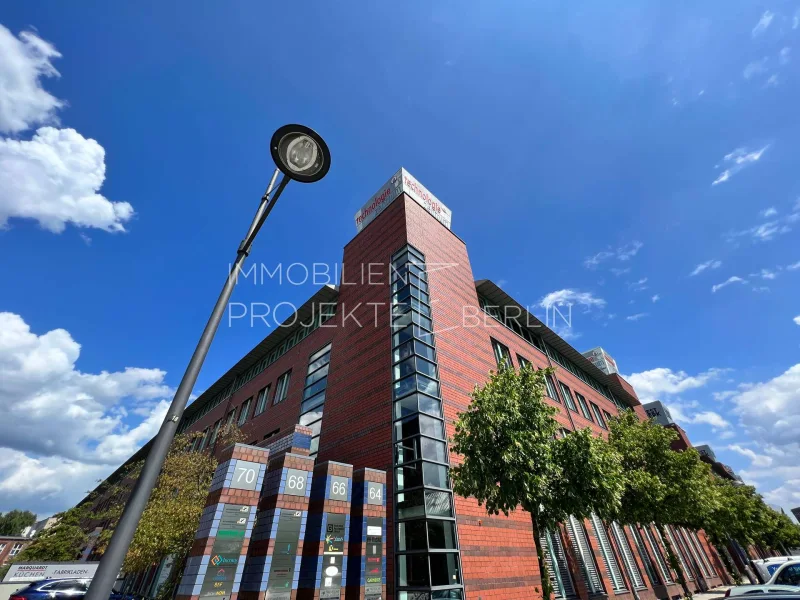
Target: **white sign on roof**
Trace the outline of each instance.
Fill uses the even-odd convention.
[[[355,224],[359,233],[402,193],[405,193],[424,208],[429,213],[450,230],[452,212],[402,167],[390,180],[379,189],[355,215]]]

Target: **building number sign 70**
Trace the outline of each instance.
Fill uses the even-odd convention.
[[[242,483],[251,484],[255,482],[256,476],[256,472],[254,468],[242,467],[240,466],[236,468],[236,483]]]

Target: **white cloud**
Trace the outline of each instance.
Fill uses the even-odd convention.
[[[0,25],[0,103],[0,132],[16,134],[35,125],[56,122],[56,112],[64,104],[41,87],[40,77],[56,77],[60,75],[50,61],[61,56],[52,45],[31,32],[22,32],[17,39],[5,26]]]
[[[709,424],[714,432],[718,429],[723,429],[731,427],[731,423],[728,421],[718,413],[713,411],[702,411],[695,414],[691,417],[693,423],[698,424]]]
[[[705,386],[726,371],[722,369],[712,369],[692,376],[683,371],[674,371],[668,368],[661,367],[638,373],[631,374],[623,377],[634,387],[642,403],[658,400],[662,400],[693,389],[697,389]]]
[[[790,59],[791,49],[790,47],[783,47],[779,53],[779,62],[783,65],[788,64]]]
[[[3,417],[0,421],[0,511],[22,504],[49,501],[38,510],[60,510],[83,495],[86,485],[99,475],[112,471],[157,432],[166,410],[166,399],[173,391],[164,382],[165,372],[158,369],[128,368],[121,371],[86,373],[76,369],[81,347],[65,329],[55,329],[40,335],[31,331],[29,326],[18,314],[0,312],[0,413]],[[31,467],[30,497],[15,491],[17,478],[26,476],[21,464]],[[142,419],[131,417],[137,411],[147,415]]]
[[[761,217],[766,218],[772,217],[777,215],[778,213],[777,209],[774,207],[770,207],[766,209],[761,211],[760,214]]]
[[[105,178],[105,150],[94,140],[85,138],[73,129],[59,129],[44,127],[39,129],[29,142],[0,138],[0,228],[12,217],[36,219],[43,228],[56,233],[63,231],[68,222],[80,227],[93,227],[109,231],[124,231],[124,223],[133,217],[133,207],[126,202],[112,202],[98,193]]]
[[[748,80],[755,76],[766,72],[766,65],[768,61],[767,56],[761,59],[756,61],[752,61],[746,65],[742,73],[744,79]]]
[[[771,291],[770,287],[764,286],[757,286],[752,288],[754,292],[759,293],[767,293]]]
[[[648,314],[650,313],[636,313],[638,314],[631,315],[626,317],[626,320],[635,322],[650,315]]]
[[[75,130],[45,126],[39,128],[30,140],[13,137],[0,137],[0,229],[6,226],[10,218],[27,218],[36,220],[42,228],[57,233],[63,231],[68,223],[85,228],[98,228],[107,231],[124,231],[124,225],[134,214],[133,206],[126,202],[112,202],[99,193],[105,179],[105,151],[97,141],[83,137]],[[50,61],[60,56],[53,46],[33,33],[23,31],[18,38],[0,24],[0,132],[17,134],[41,124],[57,124],[56,112],[65,104],[41,88],[42,78],[59,75]]]
[[[776,377],[768,381],[744,386],[740,392],[731,397],[730,401],[734,404],[734,411],[740,418],[740,423],[757,442],[779,446],[800,443],[800,362]]]
[[[612,274],[613,274],[618,277],[622,275],[630,272],[632,270],[629,268],[611,268],[610,270]]]
[[[640,280],[633,282],[629,282],[628,285],[629,289],[636,291],[642,291],[647,289],[646,282],[647,284],[648,278],[646,277],[638,279]]]
[[[776,74],[772,74],[767,80],[764,85],[766,87],[775,87],[780,83],[780,79],[778,75]]]
[[[794,316],[793,322],[799,326],[800,326],[800,315],[799,315],[795,317]]]
[[[766,10],[761,16],[759,20],[753,29],[751,33],[752,37],[755,37],[765,32],[770,25],[774,17],[774,13],[768,10]]]
[[[771,465],[773,459],[768,456],[758,454],[750,448],[746,448],[736,444],[727,445],[727,449],[735,452],[751,460],[753,466],[762,467],[767,467]]]
[[[636,255],[643,246],[642,242],[634,241],[630,243],[617,249],[617,258],[622,261],[626,261],[629,260]]]
[[[722,262],[718,260],[713,259],[702,263],[698,264],[695,268],[690,274],[690,276],[695,276],[703,272],[708,269],[712,269],[711,270],[719,268],[722,264]]]
[[[800,7],[795,13],[792,20],[792,29],[797,29],[800,25]]]
[[[753,273],[749,276],[754,277],[759,277],[766,280],[773,280],[777,278],[777,272],[767,269],[763,268],[757,273]]]
[[[594,308],[602,309],[606,304],[605,300],[595,297],[589,292],[582,292],[572,289],[564,289],[552,292],[543,297],[540,301],[539,305],[543,308],[548,309],[554,306],[565,306],[580,305],[586,307],[587,310]]]
[[[800,268],[800,261],[797,262],[789,265],[787,265],[786,269],[790,271],[799,270]]]
[[[727,181],[734,175],[746,167],[760,160],[760,159],[769,146],[767,145],[758,150],[750,151],[745,147],[740,147],[728,154],[723,159],[723,163],[730,165],[711,183],[714,185]]]
[[[659,294],[656,294],[651,297],[651,301],[654,303],[658,302],[661,298]]]
[[[716,293],[719,290],[725,287],[734,283],[739,283],[746,284],[748,280],[745,280],[737,276],[732,276],[723,283],[717,284],[712,286],[712,293]]]
[[[748,237],[753,242],[766,242],[771,241],[778,236],[789,232],[792,229],[787,225],[782,225],[779,220],[774,220],[740,231],[730,232],[725,236],[730,242],[734,242],[737,238]]]
[[[627,261],[634,257],[639,251],[643,247],[643,243],[634,240],[613,250],[607,249],[585,259],[584,264],[585,268],[595,269],[602,263],[610,259],[615,258],[620,261]],[[611,269],[615,276],[629,271],[629,269],[624,270],[618,269]]]

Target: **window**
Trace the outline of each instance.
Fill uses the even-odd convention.
[[[786,565],[775,580],[775,584],[789,585],[794,586],[800,586],[800,564]]]
[[[606,572],[610,580],[615,591],[621,591],[626,589],[625,584],[609,539],[602,522],[597,516],[593,514],[591,520],[594,534],[601,552],[601,555],[605,564]]]
[[[267,387],[263,388],[258,392],[254,416],[261,414],[266,408],[267,400],[270,386],[265,386]]]
[[[650,580],[653,585],[659,585],[662,584],[648,553],[643,539],[637,525],[631,525],[629,528],[633,536],[640,558]]]
[[[211,428],[209,425],[204,431],[199,441],[198,451],[202,451],[206,446],[209,441],[209,437],[211,432]]]
[[[590,595],[604,592],[602,580],[599,574],[590,543],[587,538],[586,531],[583,523],[573,516],[570,516],[566,524],[573,550],[579,564],[582,577]]]
[[[309,427],[312,431],[311,451],[310,456],[315,456],[319,443],[319,436],[321,432],[328,373],[330,364],[331,348],[331,342],[310,356],[305,380],[300,412],[299,424]]]
[[[604,410],[602,411],[606,421],[606,424],[610,423],[609,422],[613,417],[611,414]]]
[[[517,355],[517,359],[519,366],[520,370],[526,366],[531,365],[530,361],[526,359],[518,354]]]
[[[244,424],[248,418],[250,406],[253,398],[251,396],[243,403],[241,407],[238,422],[239,427]]]
[[[6,543],[0,543],[0,554],[5,549],[6,545]]]
[[[288,390],[291,372],[292,371],[288,371],[280,376],[276,384],[276,388],[275,393],[273,400],[273,405],[277,404],[285,400],[288,394]]]
[[[597,421],[600,427],[604,429],[608,429],[607,425],[599,408],[594,402],[590,402],[591,407]]]
[[[544,557],[552,586],[555,593],[555,598],[575,598],[577,597],[558,530],[556,529],[555,533],[545,529],[540,536],[540,542],[544,552]]]
[[[548,374],[546,377],[546,385],[547,395],[552,399],[560,403],[552,377]]]
[[[21,543],[15,543],[11,549],[9,556],[15,556],[19,553],[22,548],[23,544]]]
[[[565,403],[568,408],[574,412],[578,412],[573,398],[570,389],[563,383],[559,382],[559,383]]]
[[[594,419],[591,414],[588,407],[586,399],[581,394],[576,391],[575,393],[582,415],[587,419],[594,422]]]
[[[618,523],[614,522],[611,527],[612,533],[617,543],[617,547],[621,550],[622,558],[629,577],[635,588],[642,588],[646,587],[640,572],[631,548],[629,544],[623,528]]]
[[[507,366],[509,367],[513,366],[509,350],[506,346],[492,339],[492,343],[496,360],[499,367]]]
[[[217,438],[222,423],[222,419],[219,419],[215,424],[211,438],[208,444],[208,447],[211,447],[215,442]]]
[[[226,429],[232,425],[234,423],[235,419],[236,412],[236,408],[234,408],[227,414],[225,425]]]

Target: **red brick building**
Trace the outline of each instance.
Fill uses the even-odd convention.
[[[537,367],[557,367],[557,375],[548,385],[550,401],[558,410],[557,420],[565,431],[588,427],[603,436],[609,418],[627,407],[646,417],[633,388],[617,374],[606,375],[490,280],[475,281],[465,243],[449,229],[450,212],[403,170],[365,206],[357,218],[358,233],[344,248],[342,279],[337,287],[325,286],[225,374],[186,410],[181,430],[205,432],[199,447],[210,447],[225,423],[239,423],[249,443],[258,444],[300,423],[315,432],[311,450],[321,461],[337,461],[389,472],[387,585],[389,599],[430,600],[437,598],[526,599],[540,597],[541,584],[533,535],[541,535],[548,549],[553,581],[560,597],[586,599],[599,595],[651,600],[681,595],[675,577],[665,563],[663,541],[653,528],[614,527],[610,534],[596,521],[566,523],[556,532],[533,532],[528,514],[520,510],[507,517],[487,515],[473,500],[454,496],[449,488],[449,467],[460,459],[449,452],[447,441],[459,413],[469,405],[471,390],[505,359],[516,367],[528,361]],[[691,584],[695,589],[720,584],[714,553],[701,534],[677,530],[669,532],[686,561],[698,564]]]
[[[31,539],[26,537],[18,536],[0,536],[0,566],[6,565],[13,560],[15,556],[31,543]]]

